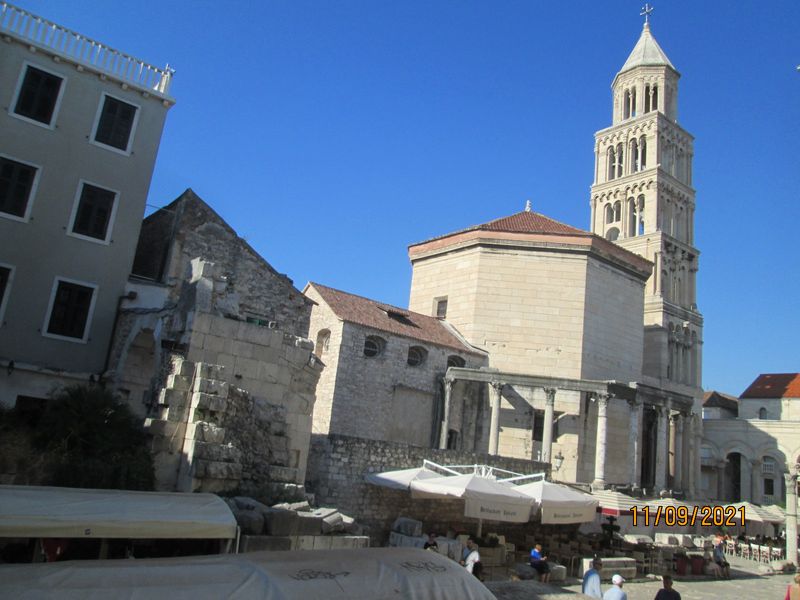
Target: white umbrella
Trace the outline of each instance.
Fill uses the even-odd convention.
[[[533,497],[539,508],[541,515],[541,523],[546,524],[557,524],[580,523],[594,521],[598,500],[587,494],[580,492],[569,487],[542,480],[518,486],[517,489]]]
[[[598,500],[602,515],[615,517],[632,514],[632,508],[638,507],[639,511],[646,502],[616,491],[612,490],[596,490],[591,493],[591,496]]]
[[[423,467],[412,468],[378,473],[371,473],[364,476],[365,481],[369,483],[393,489],[408,490],[412,481],[428,479],[441,477],[441,474],[434,471],[423,466]]]
[[[465,498],[465,516],[479,519],[478,536],[480,532],[483,519],[521,523],[529,521],[531,509],[534,501],[532,497],[518,490],[516,486],[474,473],[440,477],[433,479],[418,479],[411,482],[410,489],[414,498]]]

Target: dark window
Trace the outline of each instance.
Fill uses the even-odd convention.
[[[415,367],[421,365],[425,360],[427,356],[427,352],[423,347],[413,346],[408,349],[407,364],[410,366]]]
[[[101,143],[123,150],[127,150],[137,108],[134,106],[111,97],[106,96],[94,139]]]
[[[37,168],[5,158],[0,158],[0,211],[9,214],[19,217],[24,217],[27,207]]]
[[[81,339],[84,335],[94,289],[90,287],[64,281],[60,281],[54,299],[47,331],[51,334]]]
[[[372,358],[378,356],[383,350],[385,343],[383,339],[377,336],[368,336],[365,340],[364,348],[363,350],[364,356]]]
[[[774,480],[770,478],[765,478],[763,481],[764,495],[773,496],[774,494]]]
[[[84,184],[78,206],[72,230],[75,233],[102,240],[106,239],[107,234],[115,199],[115,193],[89,184]]]
[[[2,307],[8,285],[10,278],[11,271],[9,268],[0,266],[0,307]]]
[[[26,71],[24,79],[19,93],[14,111],[17,114],[50,125],[62,82],[61,78],[33,67],[29,66]]]
[[[447,298],[437,300],[436,307],[436,317],[442,319],[446,318],[448,302]]]
[[[535,417],[532,435],[534,441],[543,442],[544,422],[544,411],[538,410],[534,410]]]
[[[455,355],[449,355],[447,361],[447,367],[464,367],[466,363],[462,357]]]

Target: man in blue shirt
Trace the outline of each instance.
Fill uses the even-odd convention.
[[[547,561],[547,557],[542,555],[542,548],[541,544],[536,544],[534,548],[531,550],[530,557],[530,565],[536,570],[540,577],[540,581],[545,583],[549,582],[550,572],[549,565]]]
[[[582,592],[583,594],[593,598],[602,599],[601,580],[600,574],[599,572],[602,567],[602,562],[600,558],[595,558],[592,562],[591,567],[583,574]]]

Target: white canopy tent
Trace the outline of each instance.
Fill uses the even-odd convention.
[[[153,598],[168,598],[172,600],[215,600],[222,598],[237,600],[306,600],[318,598],[328,600],[384,600],[400,598],[411,600],[490,600],[495,597],[482,583],[457,563],[439,554],[411,548],[367,548],[369,549],[266,552],[173,558],[167,559],[82,561],[0,566],[0,597],[25,600],[48,598],[84,600],[102,599],[149,600]]]
[[[433,470],[426,465],[422,467],[413,468],[377,473],[369,473],[364,476],[365,481],[372,484],[399,490],[408,490],[412,481],[435,478],[440,477],[442,474]]]
[[[590,522],[594,520],[598,504],[598,500],[589,495],[578,491],[566,486],[542,480],[521,485],[517,489],[533,497],[536,503],[543,524],[569,524]]]
[[[237,523],[228,505],[215,494],[147,492],[115,490],[103,490],[34,486],[0,485],[0,537],[41,538],[117,538],[140,539],[236,539]]]

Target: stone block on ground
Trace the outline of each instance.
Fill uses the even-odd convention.
[[[242,535],[240,543],[240,551],[244,553],[248,552],[267,551],[286,551],[291,550],[292,544],[292,538],[288,537],[265,536],[261,535],[254,536],[250,535]]]
[[[262,514],[254,510],[246,510],[238,509],[233,511],[237,523],[241,529],[242,533],[249,535],[259,535],[263,533],[264,529],[264,518]]]
[[[322,519],[310,513],[301,513],[295,513],[298,517],[297,535],[320,535],[322,531]]]
[[[293,536],[298,535],[298,524],[299,518],[298,513],[288,510],[283,510],[272,508],[266,508],[262,513],[265,520],[265,532],[271,535],[282,536]]]
[[[327,550],[331,549],[332,545],[332,540],[334,536],[314,536],[313,543],[313,550]]]

